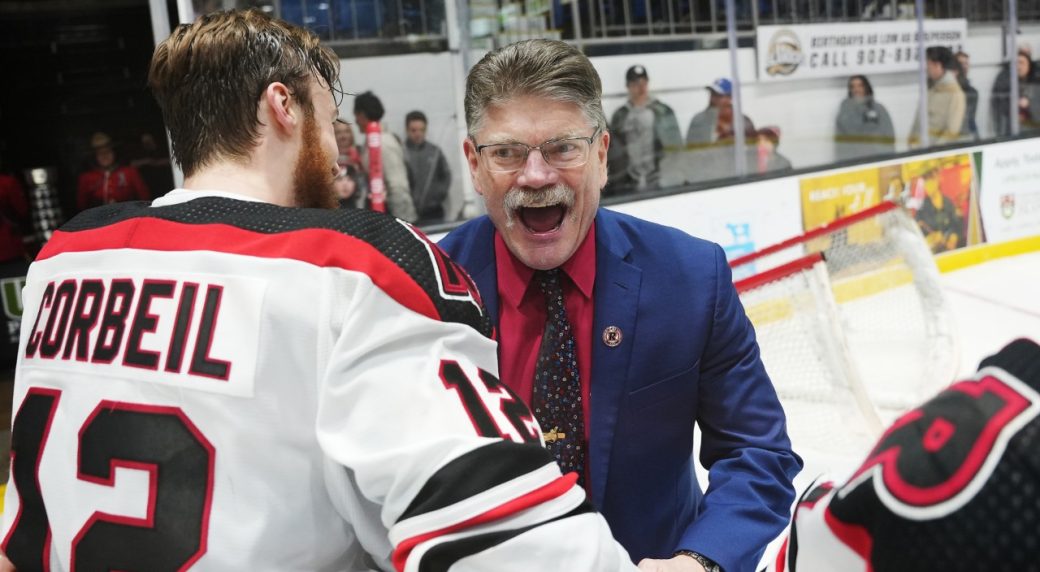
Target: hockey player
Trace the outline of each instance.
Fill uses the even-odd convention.
[[[622,570],[635,568],[575,483],[540,445],[539,428],[526,408],[497,379],[496,349],[483,307],[468,277],[410,225],[369,211],[292,208],[329,205],[337,155],[333,126],[337,113],[338,58],[309,32],[254,12],[213,13],[179,28],[155,50],[149,77],[185,177],[184,186],[155,201],[115,204],[84,212],[55,234],[32,267],[24,293],[25,315],[15,387],[12,468],[3,525],[3,550],[19,569],[198,570]]]
[[[924,404],[898,419],[884,434],[861,466],[847,480],[818,480],[799,500],[789,535],[768,568],[769,572],[890,571],[1005,570],[1035,570],[1040,531],[1035,522],[1040,510],[1040,449],[1036,441],[1040,428],[1040,346],[1021,338],[982,362],[974,377],[954,384]]]

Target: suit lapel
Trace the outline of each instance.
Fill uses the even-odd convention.
[[[614,214],[601,209],[596,218],[596,278],[594,294],[594,318],[592,347],[591,426],[589,453],[590,471],[593,503],[598,508],[603,506],[607,479],[616,426],[625,389],[633,344],[642,271],[626,260],[631,250],[631,244],[614,219]],[[611,325],[621,331],[621,343],[614,347],[608,346],[600,336]]]
[[[475,282],[480,293],[484,304],[492,323],[497,331],[499,319],[499,297],[497,289],[497,274],[494,262],[494,254],[492,251],[491,256],[491,263],[481,269],[471,277]]]
[[[470,236],[462,236],[459,240],[468,242],[454,258],[468,271],[479,291],[483,303],[493,325],[498,329],[499,313],[499,297],[497,287],[497,277],[494,241],[494,227],[487,216],[477,220]]]

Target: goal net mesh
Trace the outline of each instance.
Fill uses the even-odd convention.
[[[751,276],[736,282],[742,301],[756,329],[763,360],[787,410],[790,430],[829,433],[801,438],[827,441],[811,445],[839,449],[842,443],[856,449],[873,442],[878,420],[885,424],[950,383],[956,374],[959,353],[951,317],[941,289],[937,267],[918,226],[905,211],[890,202],[836,221],[795,238],[732,261],[735,276]],[[818,255],[823,259],[810,265],[807,258]]]

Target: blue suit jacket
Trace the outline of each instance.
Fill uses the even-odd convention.
[[[645,557],[669,558],[678,548],[692,550],[714,559],[726,572],[753,571],[767,543],[780,533],[787,523],[794,492],[791,481],[801,467],[801,460],[792,452],[783,411],[762,364],[754,332],[739,301],[723,251],[717,245],[669,228],[600,208],[596,218],[596,269],[591,386],[591,434],[589,452],[591,499],[610,524],[614,534],[636,562]],[[486,216],[456,228],[439,243],[475,280],[494,322],[498,323],[499,300],[494,249],[494,226]],[[700,461],[709,468],[710,488],[703,494],[692,466],[693,424],[697,421],[703,434]],[[623,335],[620,345],[608,347],[598,336],[607,326],[617,326]]]

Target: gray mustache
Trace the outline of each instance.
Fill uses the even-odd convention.
[[[511,188],[504,197],[503,204],[509,213],[523,207],[536,208],[558,205],[563,205],[567,207],[572,207],[575,201],[575,192],[564,184],[557,184],[551,187],[537,190],[524,189],[517,187]]]

